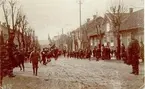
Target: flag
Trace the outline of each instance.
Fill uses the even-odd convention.
[[[51,45],[52,41],[49,34],[48,35],[48,40]]]

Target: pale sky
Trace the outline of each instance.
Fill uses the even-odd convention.
[[[48,38],[48,33],[49,33],[51,38],[56,35],[61,34],[62,30],[62,28],[64,29],[64,33],[67,33],[68,31],[75,30],[78,26],[79,28],[79,8],[78,1],[80,0],[19,0],[21,5],[22,5],[23,10],[26,14],[29,22],[31,26],[35,31],[37,36],[38,36],[39,40],[47,40]],[[82,5],[82,23],[86,22],[87,17],[92,19],[93,16],[97,11],[98,15],[104,16],[103,15],[109,7],[111,3],[111,2],[118,1],[118,0],[82,0],[83,4]],[[126,5],[127,8],[133,7],[135,10],[143,8],[143,0],[123,0],[123,1],[124,5]],[[0,17],[0,20],[2,21],[5,19],[2,17]],[[120,0],[121,2],[122,0]]]

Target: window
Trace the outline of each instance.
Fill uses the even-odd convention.
[[[108,23],[107,22],[106,27],[107,32],[111,31],[110,30],[110,24]]]

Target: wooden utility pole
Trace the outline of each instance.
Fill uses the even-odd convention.
[[[82,48],[82,43],[83,45],[82,39],[81,35],[82,37],[82,33],[81,29],[82,31],[81,26],[81,18],[82,12],[81,14],[82,8],[82,2],[83,1],[79,0],[79,13],[80,25],[80,29],[79,27],[80,32],[79,33],[81,34],[77,35],[81,37],[79,39],[81,42],[81,47],[79,48]]]

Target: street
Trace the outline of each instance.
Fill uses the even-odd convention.
[[[96,61],[94,60],[90,61],[85,59],[81,60],[80,59],[68,58],[60,57],[56,62],[53,58],[52,61],[50,63],[45,66],[46,65],[39,64],[38,76],[33,76],[32,69],[32,67],[30,63],[25,63],[25,72],[21,71],[20,70],[19,68],[15,68],[14,70],[14,74],[16,74],[16,77],[12,79],[10,79],[6,77],[4,80],[4,85],[10,84],[13,88],[11,89],[20,89],[19,87],[23,87],[21,89],[141,89],[143,88],[139,88],[143,85],[143,65],[141,62],[140,67],[140,73],[141,74],[137,75],[130,74],[131,70],[131,66],[125,64],[121,61],[116,60],[114,59],[110,60],[106,61],[108,60],[102,61],[104,60]]]
[[[144,40],[144,0],[76,0],[0,0],[0,89],[143,89],[144,85]],[[48,62],[47,64],[45,59],[51,59],[46,61]]]

